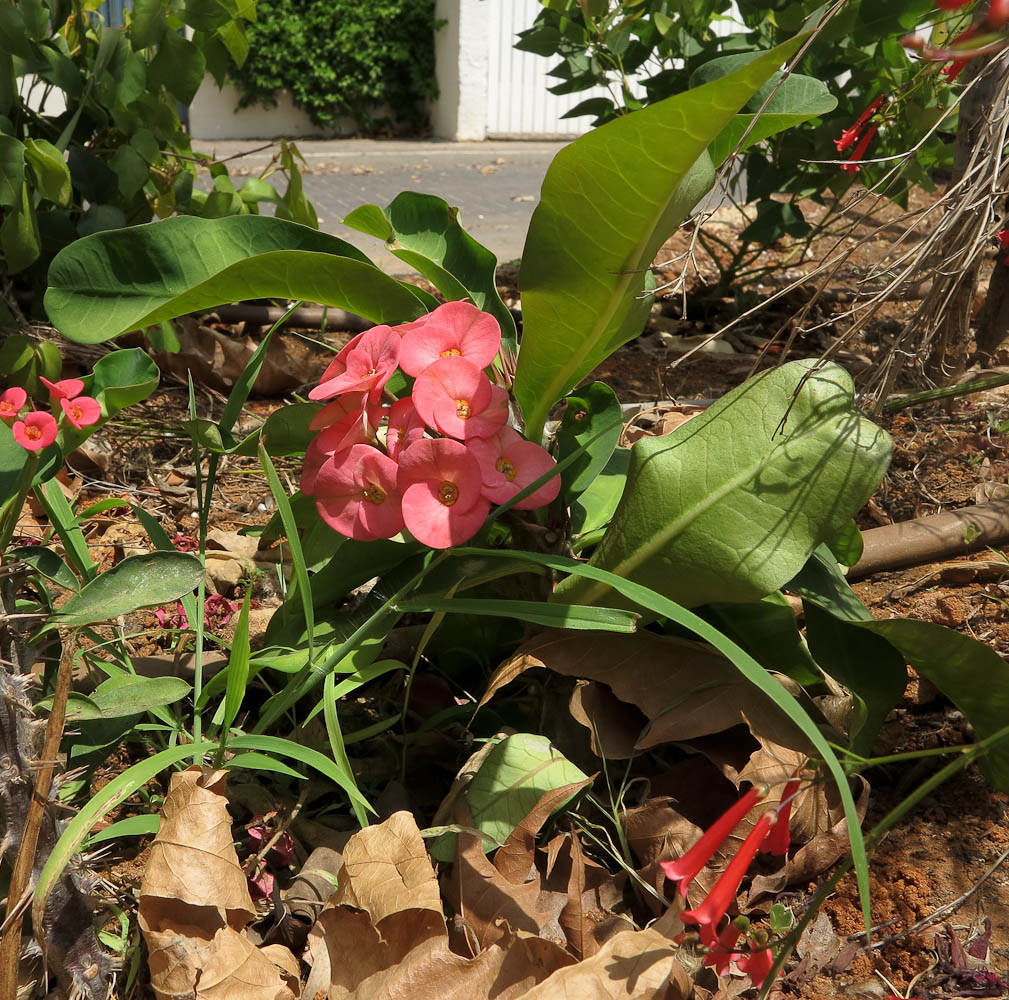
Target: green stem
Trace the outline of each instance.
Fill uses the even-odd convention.
[[[17,493],[11,502],[4,515],[2,526],[0,526],[0,555],[6,550],[13,536],[20,515],[32,486],[33,480],[39,464],[39,454],[31,451],[22,472],[21,482]]]
[[[877,406],[876,410],[888,414],[893,413],[920,403],[959,397],[1009,384],[1009,374],[1001,374],[962,384],[924,391],[893,399]]]

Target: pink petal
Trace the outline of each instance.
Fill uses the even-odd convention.
[[[395,370],[398,363],[401,341],[399,336],[389,326],[376,326],[355,337],[337,356],[327,369],[320,384],[309,393],[309,398],[314,400],[329,399],[345,392],[368,392],[372,400],[376,401],[382,389]]]
[[[101,407],[96,399],[86,396],[78,396],[72,399],[60,398],[59,403],[64,413],[72,425],[77,429],[95,424],[101,419]]]
[[[482,478],[478,461],[466,446],[460,442],[442,438],[438,439],[421,439],[402,452],[399,458],[398,483],[400,491],[404,493],[409,486],[417,484],[426,484],[436,491],[445,483],[451,483],[456,489],[457,495],[452,503],[448,505],[455,514],[466,512],[482,500]]]
[[[347,393],[326,404],[310,421],[309,430],[321,430],[339,423],[345,420],[352,422],[354,418],[361,415],[364,411],[365,393]]]
[[[437,360],[426,368],[415,382],[412,397],[418,413],[428,426],[452,437],[466,438],[470,433],[466,426],[498,398],[492,393],[490,381],[480,368],[463,357],[449,357]]]
[[[49,414],[41,411],[34,411],[26,415],[25,419],[17,421],[12,425],[13,436],[18,443],[30,451],[39,451],[53,443],[57,437],[58,429],[56,419]]]
[[[315,501],[320,517],[335,530],[356,540],[371,540],[396,534],[402,527],[399,492],[396,483],[397,467],[395,462],[371,446],[358,444],[327,459],[318,472],[315,483]]]
[[[483,478],[483,494],[494,503],[504,503],[556,465],[552,457],[540,446],[523,438],[511,428],[504,427],[493,437],[468,441],[468,445],[480,464]],[[560,488],[560,476],[554,476],[547,483],[515,505],[519,509],[534,509],[555,500]]]
[[[490,365],[500,348],[501,332],[497,320],[490,314],[482,311],[469,302],[455,301],[442,304],[419,322],[407,325],[411,328],[403,331],[403,341],[400,365],[407,374],[418,376],[433,362],[444,356],[462,356],[482,369]]]
[[[397,460],[400,452],[422,438],[425,432],[425,424],[419,415],[411,398],[406,397],[395,402],[389,412],[389,421],[386,434],[386,449],[390,457]]]
[[[49,389],[52,402],[55,402],[61,399],[77,397],[83,393],[86,384],[81,379],[68,379],[59,381],[54,383],[44,377],[40,376],[40,381]]]
[[[446,506],[440,501],[438,486],[428,481],[409,486],[403,493],[402,504],[403,517],[407,528],[418,541],[433,548],[445,548],[462,544],[472,538],[483,524],[490,509],[489,502],[481,498],[468,510],[460,512],[453,506]]]

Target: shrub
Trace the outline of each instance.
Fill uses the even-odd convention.
[[[233,70],[233,79],[243,93],[240,106],[258,103],[275,107],[274,91],[283,88],[291,90],[295,104],[306,111],[315,125],[329,128],[341,117],[351,117],[361,132],[392,128],[398,131],[416,131],[424,126],[426,117],[422,101],[438,95],[434,71],[434,0],[378,0],[364,5],[354,0],[330,0],[326,4],[307,0],[262,0],[257,6],[258,22],[249,26],[250,53],[242,68]]]

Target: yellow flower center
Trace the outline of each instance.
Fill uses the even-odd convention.
[[[26,438],[33,441],[40,440],[42,436],[42,433],[40,428],[34,425],[26,424],[24,432]]]
[[[497,471],[503,474],[509,482],[513,481],[516,475],[517,471],[513,464],[503,457],[498,459],[496,466]]]
[[[453,482],[445,481],[440,484],[438,491],[438,499],[444,505],[450,507],[454,505],[458,499],[458,487]]]
[[[463,420],[470,418],[472,411],[469,401],[462,399],[456,399],[456,411],[459,418]]]
[[[378,486],[374,484],[371,484],[362,491],[363,500],[378,505],[382,504],[386,498],[385,492]]]
[[[440,357],[444,357],[461,356],[461,351],[456,348],[452,348],[441,352]]]
[[[12,403],[8,402],[0,402],[0,412],[4,415],[13,415],[16,411]]]
[[[71,415],[74,420],[79,422],[82,418],[84,414],[82,408],[78,406],[71,407]]]

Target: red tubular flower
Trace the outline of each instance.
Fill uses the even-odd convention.
[[[798,779],[793,779],[787,783],[781,797],[781,804],[777,813],[777,818],[760,849],[764,853],[775,855],[786,855],[790,844],[790,836],[789,825],[791,808],[800,783]]]
[[[721,920],[730,904],[734,901],[736,892],[744,876],[773,822],[773,814],[765,813],[759,819],[708,895],[697,908],[681,913],[681,920],[685,923],[695,923],[699,925],[702,940],[706,942],[715,940],[715,928]]]
[[[1009,20],[1009,0],[990,0],[989,6],[986,17],[986,22],[988,26],[994,29],[998,29],[1004,26]]]
[[[995,235],[995,237],[999,243],[1000,249],[1005,250],[1009,249],[1009,229],[999,230]],[[2,405],[2,397],[0,397],[0,405]]]
[[[728,971],[729,963],[740,957],[741,953],[733,950],[735,945],[743,930],[734,921],[730,921],[719,935],[709,954],[702,961],[703,966],[714,966],[717,975],[723,975]]]
[[[844,151],[856,142],[864,126],[881,105],[885,96],[880,94],[855,122],[851,127],[843,131],[840,139],[834,140],[835,147],[839,153]]]
[[[763,796],[756,786],[753,786],[703,834],[701,838],[681,858],[671,862],[661,862],[661,866],[667,878],[680,881],[679,894],[686,899],[690,883],[704,867],[739,822]]]
[[[850,173],[855,173],[860,172],[860,167],[857,162],[862,160],[864,156],[868,146],[877,133],[878,129],[878,125],[872,125],[862,136],[854,150],[849,157],[847,163],[841,165],[841,170]]]
[[[736,964],[739,969],[750,976],[753,986],[759,989],[763,984],[774,963],[773,953],[770,948],[764,948],[737,959]]]

